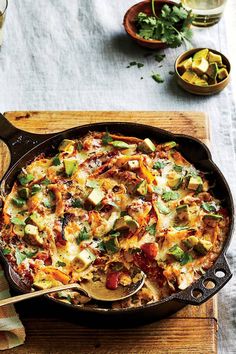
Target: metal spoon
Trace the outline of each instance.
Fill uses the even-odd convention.
[[[26,294],[20,295],[15,296],[7,299],[0,300],[0,307],[25,300],[44,295],[65,290],[72,289],[79,291],[83,293],[87,296],[93,299],[101,301],[115,301],[122,300],[133,295],[142,288],[146,277],[142,271],[141,274],[141,279],[136,283],[132,283],[131,285],[123,287],[124,286],[120,286],[115,290],[111,290],[106,288],[104,282],[98,281],[88,281],[81,285],[75,283],[73,284],[68,284],[55,287],[49,289],[39,290],[34,291]]]

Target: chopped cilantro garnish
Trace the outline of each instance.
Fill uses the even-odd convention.
[[[57,267],[62,267],[66,266],[66,263],[65,262],[57,261],[56,264]]]
[[[99,249],[102,251],[111,252],[109,253],[114,253],[118,252],[119,249],[118,244],[117,237],[114,237],[110,238],[110,239],[106,241],[102,241],[99,245]]]
[[[164,54],[157,54],[154,56],[156,61],[159,62],[160,62],[167,56]]]
[[[179,197],[179,193],[177,192],[170,191],[168,192],[164,192],[162,195],[162,199],[166,202],[173,200],[177,200]]]
[[[52,161],[52,163],[54,166],[58,166],[62,163],[61,162],[58,155],[54,157]]]
[[[47,185],[51,184],[51,181],[47,178],[46,178],[40,183],[43,185]]]
[[[216,212],[216,208],[215,205],[211,204],[212,203],[203,202],[201,206],[205,211],[210,212]]]
[[[24,253],[20,252],[18,248],[16,248],[15,252],[15,256],[17,265],[20,265],[27,257]]]
[[[183,265],[187,264],[188,263],[193,261],[193,257],[189,253],[185,252],[182,257],[180,261],[180,264]]]
[[[164,80],[161,76],[160,74],[156,73],[155,73],[151,75],[152,79],[158,83],[163,83],[164,81]]]
[[[84,227],[83,230],[82,229],[77,237],[76,236],[76,241],[78,245],[83,241],[86,240],[88,240],[90,237],[87,231],[86,227]]]
[[[3,254],[3,255],[7,255],[11,253],[11,250],[6,248],[2,250]]]
[[[81,142],[79,141],[77,145],[77,151],[81,151],[83,148],[83,146]]]
[[[25,200],[21,198],[12,198],[12,203],[18,207],[22,207],[25,203]]]
[[[173,169],[177,172],[182,172],[183,168],[183,167],[175,164],[173,167]]]
[[[82,208],[83,206],[82,201],[80,199],[76,198],[77,199],[73,199],[71,203],[71,206],[75,208]]]
[[[108,145],[108,142],[109,144],[112,140],[113,142],[113,140],[108,131],[107,129],[106,132],[103,136],[102,139],[102,144],[104,145]]]
[[[158,224],[155,223],[151,225],[149,225],[146,227],[146,231],[149,232],[150,235],[155,236],[156,234],[156,225]]]
[[[161,169],[165,167],[167,163],[163,161],[157,161],[153,166],[154,169]]]

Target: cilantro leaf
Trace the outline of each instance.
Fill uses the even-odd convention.
[[[108,143],[109,143],[113,140],[108,131],[107,129],[106,132],[103,136],[102,139],[102,144],[104,145],[108,145]]]
[[[77,237],[76,236],[76,241],[78,245],[83,241],[86,240],[88,240],[90,237],[87,231],[86,227],[84,227],[83,230],[82,229]]]
[[[148,231],[150,235],[155,236],[156,234],[156,227],[157,223],[153,223],[155,224],[149,225],[146,227],[146,231]]]
[[[119,249],[118,244],[117,237],[113,237],[111,238],[107,241],[102,241],[102,247],[109,253],[117,253]]]
[[[179,198],[179,194],[178,192],[170,191],[168,192],[164,192],[162,195],[162,199],[166,202],[173,200],[177,200]]]
[[[188,263],[193,261],[193,257],[189,253],[185,252],[181,258],[180,263],[182,265],[186,265]]]
[[[163,83],[164,81],[164,79],[159,75],[161,74],[155,73],[151,75],[152,79],[158,83]]]
[[[182,172],[183,168],[183,167],[175,164],[173,167],[173,169],[177,172]]]
[[[57,267],[62,267],[66,266],[66,263],[65,262],[57,261],[56,264]]]
[[[210,212],[215,212],[217,211],[215,205],[211,204],[212,203],[203,202],[201,206],[205,211]]]
[[[79,141],[77,145],[77,151],[81,151],[83,148],[83,146],[81,142]]]
[[[75,208],[82,208],[83,206],[83,204],[81,200],[77,198],[75,199],[73,199],[71,203],[71,206]]]
[[[157,62],[161,62],[166,56],[165,54],[156,54],[154,57]]]
[[[20,252],[18,248],[16,248],[15,252],[15,256],[17,265],[20,265],[27,257],[24,253]]]
[[[58,155],[54,157],[52,161],[52,163],[54,166],[58,166],[62,163],[61,162]]]
[[[166,166],[166,162],[161,161],[157,161],[153,166],[154,169],[161,169],[165,167]]]
[[[3,255],[7,255],[11,253],[11,250],[6,248],[2,250]]]

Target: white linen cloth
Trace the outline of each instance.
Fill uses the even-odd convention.
[[[169,72],[173,67],[177,55],[184,51],[185,47],[165,50],[166,57],[160,65],[151,57],[142,57],[148,51],[141,48],[131,41],[125,33],[122,24],[124,12],[139,0],[122,0],[118,1],[104,0],[10,0],[5,25],[4,42],[0,54],[1,83],[0,88],[0,111],[17,110],[173,110],[203,111],[209,114],[211,125],[211,148],[214,159],[229,181],[232,190],[236,194],[235,161],[233,139],[236,129],[236,115],[231,85],[218,95],[210,97],[199,97],[188,94],[180,89]],[[220,293],[219,298],[220,353],[236,353],[234,344],[236,340],[236,280],[232,279]],[[219,24],[207,29],[194,29],[193,47],[208,47],[219,50],[227,56],[229,47],[226,38],[225,18]],[[234,272],[236,271],[232,259],[236,257],[236,241],[234,238],[227,256]],[[158,84],[150,78],[152,71],[160,73],[165,80],[164,84]],[[137,61],[145,64],[143,68],[132,67],[126,68],[130,61]],[[227,5],[233,7],[233,0],[229,0]]]

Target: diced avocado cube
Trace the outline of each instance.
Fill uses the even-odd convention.
[[[20,207],[24,206],[25,204],[25,200],[20,198],[12,198],[12,202],[15,206]]]
[[[148,138],[144,139],[142,143],[138,146],[139,150],[140,150],[146,153],[150,153],[155,152],[156,148],[152,141]]]
[[[29,183],[34,180],[34,176],[31,174],[25,174],[21,173],[23,174],[18,175],[18,177],[17,177],[20,184],[23,186],[27,185]]]
[[[33,222],[38,228],[41,232],[43,230],[45,226],[44,223],[44,219],[41,215],[36,212],[32,213],[29,217],[29,220]]]
[[[38,184],[34,184],[31,189],[31,194],[34,195],[40,191],[41,191],[41,186]]]
[[[182,259],[184,255],[184,252],[177,244],[175,245],[169,249],[167,253],[170,255],[172,255],[177,261],[181,261],[181,259]]]
[[[114,229],[116,231],[124,230],[129,228],[128,224],[127,223],[127,218],[125,220],[125,217],[122,217],[120,218],[115,222]],[[129,220],[131,220],[133,219],[129,216],[127,217],[131,219]]]
[[[209,52],[208,59],[209,63],[214,63],[214,62],[220,65],[222,65],[222,59],[221,55],[216,54],[210,51]]]
[[[94,188],[92,192],[89,195],[87,199],[89,202],[95,206],[99,204],[104,197],[105,195],[103,191],[99,188]]]
[[[179,220],[187,220],[189,219],[188,206],[189,205],[181,205],[177,207],[176,210],[177,216]]]
[[[29,188],[25,188],[27,187],[23,188],[22,188],[18,190],[18,195],[23,199],[27,200],[29,197]]]
[[[61,143],[59,147],[59,151],[63,152],[72,153],[73,153],[74,149],[75,141],[67,139],[64,139]]]
[[[167,142],[163,144],[161,144],[161,148],[166,151],[170,150],[178,145],[177,144],[175,141],[169,141],[171,142]]]
[[[217,223],[223,219],[223,216],[218,214],[207,214],[203,216],[203,220],[206,225],[214,227]]]
[[[185,240],[183,241],[184,245],[188,248],[190,249],[197,245],[199,241],[199,239],[195,236],[190,236]]]
[[[146,180],[143,180],[143,181],[139,183],[137,189],[136,189],[139,194],[143,196],[145,196],[147,193],[147,187],[148,185]]]
[[[17,235],[21,237],[23,237],[25,233],[25,226],[23,225],[14,225],[13,230],[13,232]]]
[[[122,141],[113,141],[109,143],[111,144],[111,145],[116,148],[121,149],[126,149],[130,147],[130,145]]]
[[[42,246],[43,244],[43,240],[41,236],[40,238],[38,227],[34,225],[28,224],[27,224],[24,231],[25,233],[24,237],[25,241],[31,245],[36,246]]]
[[[198,86],[202,86],[203,87],[208,86],[208,82],[206,80],[202,79],[197,79],[199,80],[196,80],[194,84]]]
[[[182,176],[178,173],[174,171],[170,172],[167,176],[167,182],[168,186],[174,190],[180,189],[179,188],[181,185],[183,180]]]
[[[64,162],[65,172],[68,177],[71,177],[76,170],[78,166],[78,163],[76,159],[64,159]]]
[[[192,68],[192,57],[189,58],[178,64],[177,68],[180,74],[182,74],[186,71]]]
[[[229,73],[228,75],[228,72],[226,68],[222,68],[218,70],[217,77],[219,80],[223,80],[228,77]]]
[[[194,250],[200,254],[202,255],[206,255],[208,251],[212,248],[213,244],[209,241],[205,240],[199,240],[198,244],[194,246]]]
[[[89,249],[85,249],[83,250],[78,254],[77,259],[82,263],[84,267],[88,267],[91,263],[93,263],[96,258],[96,257]]]
[[[127,169],[132,171],[135,170],[136,170],[140,167],[139,162],[138,160],[130,160],[132,161],[128,161],[127,164]]]
[[[139,226],[138,222],[135,221],[131,216],[127,215],[126,215],[123,217],[119,218],[116,222],[114,226],[114,230],[117,231],[119,231],[127,229],[131,229],[131,231],[135,231]]]
[[[218,70],[218,66],[217,63],[211,63],[209,66],[209,67],[206,73],[214,82],[216,82],[216,78]]]
[[[207,48],[203,49],[195,53],[193,57],[193,61],[195,61],[201,59],[201,58],[208,59],[209,51],[209,49],[205,49]]]
[[[188,70],[180,77],[187,82],[192,83],[190,84],[194,84],[197,79],[199,79],[199,78],[195,72]]]
[[[202,75],[206,73],[208,69],[209,65],[208,61],[204,58],[199,59],[195,60],[194,60],[192,65],[192,69],[196,74],[201,76]]]
[[[199,176],[194,176],[194,177],[192,176],[189,181],[188,185],[188,189],[196,191],[197,190],[198,190],[202,189],[203,185],[203,182],[201,177]]]
[[[139,225],[137,221],[131,218],[127,215],[125,216],[124,217],[125,221],[127,224],[129,228],[132,232],[135,232],[139,227]]]

